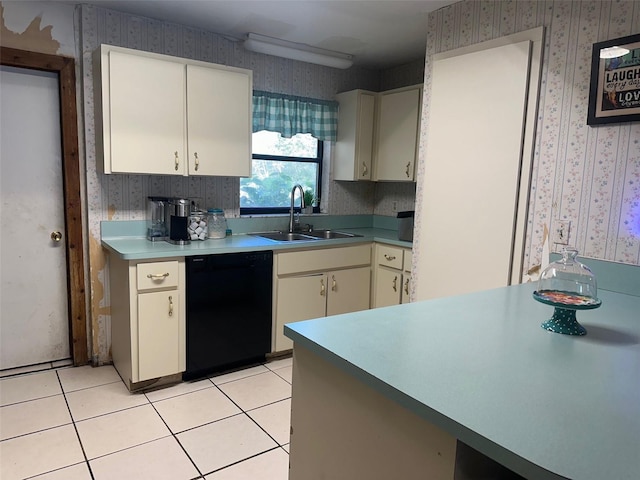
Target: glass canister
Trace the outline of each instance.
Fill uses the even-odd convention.
[[[223,209],[209,209],[207,214],[208,222],[208,238],[213,239],[220,239],[226,237],[227,224]]]
[[[208,220],[207,215],[204,211],[200,210],[192,210],[190,214],[187,227],[187,231],[190,239],[195,241],[200,240],[206,240],[208,237]]]

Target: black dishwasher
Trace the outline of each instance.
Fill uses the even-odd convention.
[[[272,308],[272,279],[273,251],[263,251],[186,257],[186,370],[183,375],[184,381],[262,361],[271,350]]]

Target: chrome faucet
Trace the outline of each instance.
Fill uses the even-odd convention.
[[[294,198],[296,189],[299,189],[300,194],[301,210],[305,208],[304,195],[303,188],[299,183],[293,186],[291,193],[290,215],[289,224],[289,233],[293,233],[296,230],[300,230],[299,217],[294,220]]]

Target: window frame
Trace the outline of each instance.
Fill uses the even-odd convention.
[[[317,143],[317,157],[304,157],[284,156],[260,154],[252,154],[251,160],[261,160],[284,161],[303,163],[314,163],[318,164],[318,170],[317,185],[315,194],[317,198],[321,198],[323,161],[324,151],[324,141],[314,138]],[[291,207],[240,207],[240,215],[275,214],[289,213]],[[320,213],[320,204],[313,206],[313,213]],[[294,212],[301,213],[299,202],[295,202],[299,205],[294,207]]]

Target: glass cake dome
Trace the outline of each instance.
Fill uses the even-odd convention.
[[[577,260],[578,251],[574,248],[564,247],[561,259],[550,264],[541,274],[538,284],[538,289],[532,294],[537,301],[556,307],[552,318],[541,325],[544,329],[555,332],[573,335],[586,335],[586,329],[576,321],[576,310],[592,309],[600,306],[601,302],[597,297],[597,284],[595,275],[588,267]]]

